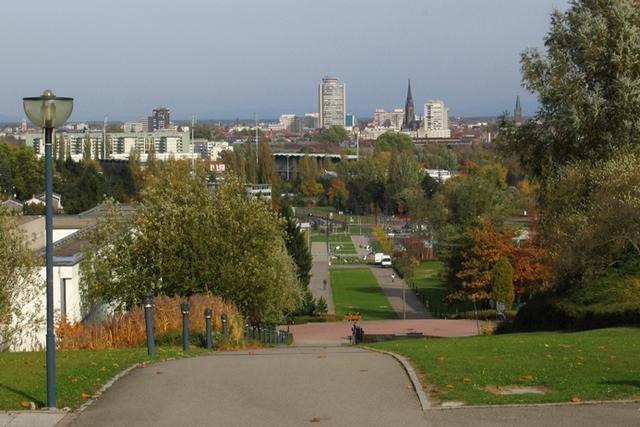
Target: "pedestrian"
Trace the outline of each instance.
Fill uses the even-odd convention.
[[[325,278],[323,281],[323,290],[326,290],[327,282],[327,281]]]
[[[392,283],[394,283],[395,279],[395,275],[393,272],[391,275]]]

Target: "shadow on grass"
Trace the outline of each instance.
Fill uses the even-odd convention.
[[[0,383],[0,388],[16,394],[26,399],[35,403],[37,407],[43,407],[45,406],[44,402],[35,397],[24,392],[7,385]]]

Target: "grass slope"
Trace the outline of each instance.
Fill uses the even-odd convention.
[[[454,314],[456,310],[461,311],[473,310],[472,303],[464,303],[448,304],[443,302],[443,299],[446,294],[446,279],[444,275],[444,264],[439,261],[426,261],[421,263],[414,269],[414,276],[409,281],[412,287],[416,289],[428,301],[431,312],[440,316],[448,314]]]
[[[640,397],[640,328],[613,328],[574,333],[553,332],[541,333],[511,334],[462,338],[408,340],[374,344],[372,347],[388,350],[407,356],[422,373],[433,396],[444,401],[463,401],[470,405],[557,402],[568,402],[572,400],[608,400]],[[498,395],[485,391],[487,387],[508,385],[535,386],[549,387],[549,391],[543,395]]]
[[[374,276],[368,268],[364,269],[330,269],[333,297],[337,316],[343,316],[348,313],[360,312],[364,320],[397,319],[396,312],[392,309],[387,299]]]
[[[110,379],[123,370],[137,363],[145,361],[155,361],[186,356],[180,348],[168,347],[158,347],[156,356],[152,358],[148,356],[145,348],[98,350],[57,351],[56,356],[57,402],[59,408],[68,407],[75,409],[82,405],[86,399],[97,391]],[[22,409],[19,402],[33,402],[39,407],[46,407],[46,369],[44,352],[18,352],[14,353],[0,353],[0,410]],[[192,347],[191,351],[188,355],[204,354],[205,350]]]

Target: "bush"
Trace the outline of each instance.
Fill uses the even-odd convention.
[[[56,327],[56,335],[60,338],[57,345],[62,349],[95,349],[136,347],[143,345],[146,341],[145,319],[143,308],[139,307],[123,314],[117,313],[100,323],[89,323],[83,322],[71,323],[63,321]],[[236,309],[232,306],[223,302],[220,298],[209,294],[205,295],[195,295],[189,298],[190,306],[190,326],[195,330],[204,331],[205,327],[204,310],[211,307],[215,313],[212,322],[212,328],[217,331],[221,331],[222,327],[220,315],[224,312],[228,314],[230,334],[235,342],[240,341],[243,331],[243,319]],[[157,337],[170,333],[179,336],[178,345],[181,345],[182,316],[180,309],[181,298],[156,297],[154,301],[155,307],[153,315],[154,323],[154,332]],[[174,339],[169,336],[163,339],[169,340]]]
[[[640,304],[636,302],[624,302],[612,304],[595,304],[582,306],[569,301],[547,298],[536,298],[520,309],[513,324],[513,329],[519,331],[554,330],[564,329],[577,330],[592,329],[628,325],[640,325]]]
[[[155,339],[156,346],[175,346],[179,347],[182,346],[182,330],[173,330],[160,334]],[[190,330],[189,335],[189,344],[197,347],[206,348],[206,337],[204,331]],[[215,337],[214,333],[214,342],[219,342]]]

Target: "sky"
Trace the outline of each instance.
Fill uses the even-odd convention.
[[[195,113],[199,119],[229,119],[254,117],[277,118],[280,114],[313,112],[318,110],[318,85],[324,75],[336,76],[347,85],[347,110],[361,117],[371,117],[375,108],[404,108],[407,79],[411,78],[413,95],[418,115],[427,100],[442,99],[450,109],[450,116],[489,116],[513,109],[516,95],[520,95],[525,116],[536,112],[536,97],[521,86],[520,53],[528,47],[542,47],[553,8],[567,9],[567,0],[93,0],[10,0],[3,2],[0,29],[0,51],[3,57],[0,75],[0,120],[22,120],[22,97],[40,95],[44,89],[51,89],[58,95],[76,98],[71,121],[100,120],[107,114],[111,120],[136,120],[148,115],[155,106],[168,106],[174,119],[188,119]]]

